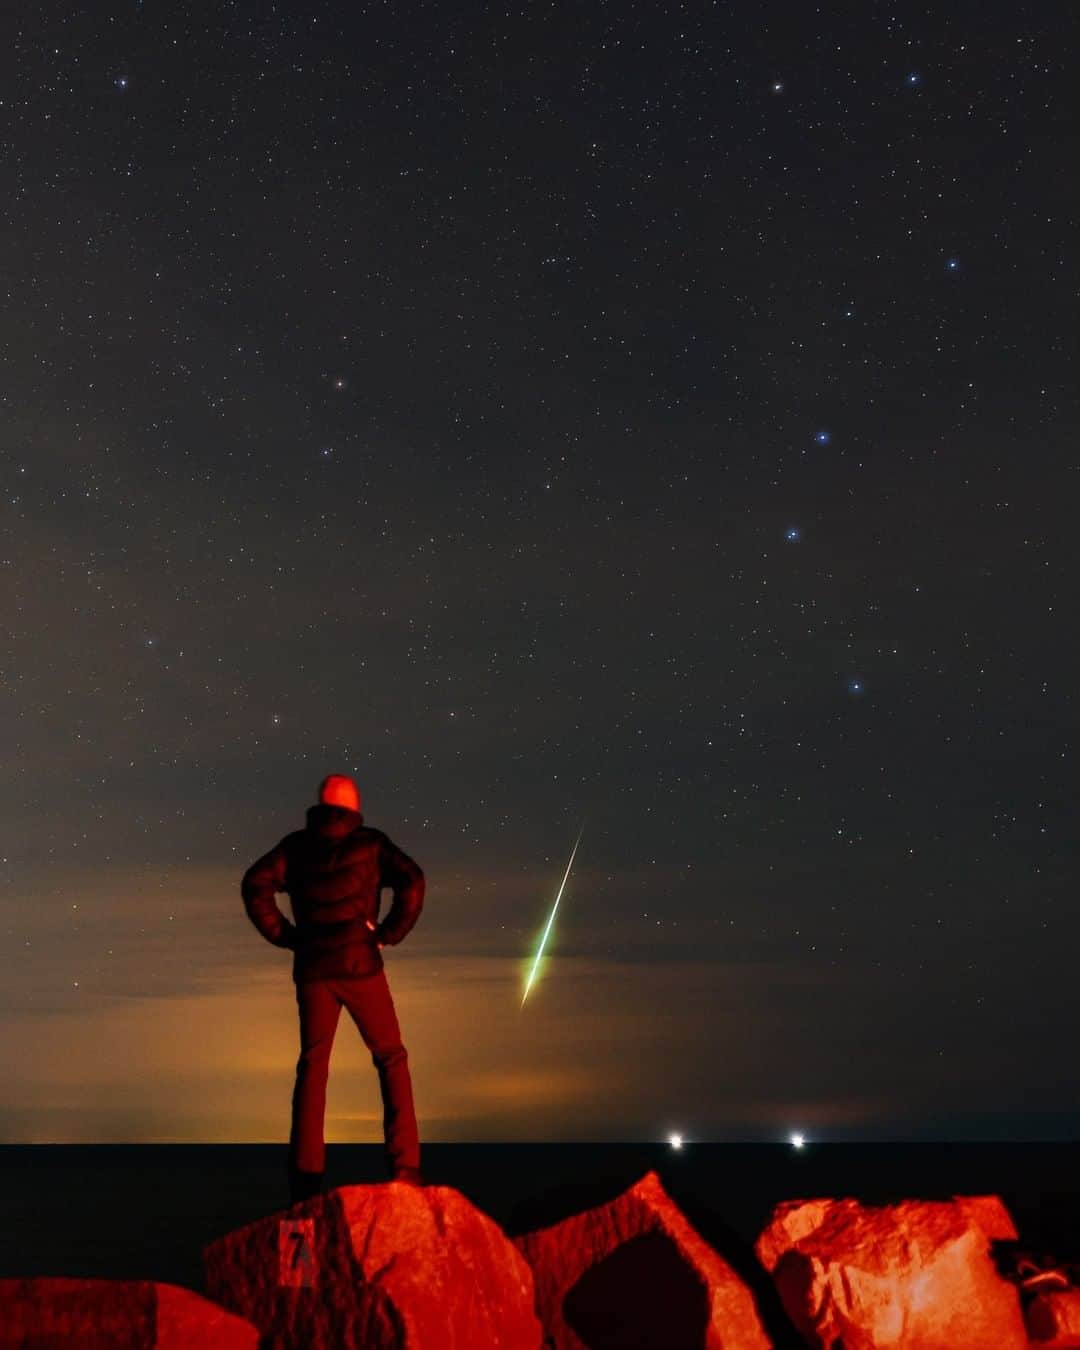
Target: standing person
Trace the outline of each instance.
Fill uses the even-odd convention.
[[[357,785],[348,776],[331,774],[320,783],[318,803],[307,809],[306,828],[289,834],[248,868],[240,885],[246,912],[258,931],[273,945],[294,950],[293,972],[300,1024],[300,1049],[292,1105],[288,1163],[290,1203],[321,1192],[325,1169],[324,1117],[329,1060],[342,1005],[352,1017],[377,1069],[384,1110],[384,1139],[392,1179],[422,1185],[419,1142],[407,1058],[381,956],[382,946],[398,944],[415,925],[423,905],[425,882],[421,868],[382,833],[363,824]],[[382,887],[392,887],[393,902],[385,920],[377,922]],[[283,915],[274,898],[277,892],[289,893],[296,925]]]

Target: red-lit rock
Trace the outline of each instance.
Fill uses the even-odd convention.
[[[1043,1350],[1080,1350],[1080,1290],[1069,1289],[1038,1294],[1027,1307],[1024,1314],[1029,1340]]]
[[[266,1337],[261,1350],[429,1350],[457,1347],[461,1350],[540,1350],[542,1329],[534,1311],[532,1271],[499,1227],[452,1187],[390,1184],[343,1186],[226,1235],[203,1249],[209,1296],[251,1320]]]
[[[755,1246],[760,1261],[771,1273],[789,1317],[811,1347],[877,1350],[884,1347],[918,1350],[1026,1350],[1027,1341],[1017,1288],[999,1275],[989,1250],[992,1239],[1016,1239],[1016,1231],[1007,1210],[995,1195],[938,1202],[906,1201],[896,1205],[869,1207],[850,1199],[797,1201],[780,1204]]]
[[[771,1344],[763,1329],[752,1294],[727,1263],[697,1233],[664,1190],[656,1173],[651,1172],[611,1202],[514,1240],[533,1269],[537,1309],[554,1350],[585,1350],[592,1345],[657,1345],[669,1350],[765,1350]]]
[[[257,1350],[259,1333],[253,1325],[187,1288],[163,1282],[54,1277],[0,1279],[0,1345],[6,1350],[16,1350],[20,1347],[54,1350],[69,1346],[76,1350],[193,1350]]]

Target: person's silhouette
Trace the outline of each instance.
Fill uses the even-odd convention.
[[[364,825],[356,783],[345,775],[329,775],[320,786],[318,803],[307,809],[307,828],[289,834],[248,868],[240,884],[245,910],[257,930],[273,945],[294,950],[293,975],[299,1012],[301,1046],[292,1101],[288,1170],[291,1203],[321,1191],[325,1169],[324,1117],[329,1060],[342,1005],[348,1010],[376,1065],[384,1109],[384,1139],[392,1179],[422,1185],[419,1143],[407,1057],[383,965],[381,947],[399,943],[415,925],[423,905],[425,882],[421,868],[382,833]],[[385,920],[377,922],[381,888],[393,888],[393,902]],[[274,896],[281,891],[290,895],[295,924],[280,911]]]

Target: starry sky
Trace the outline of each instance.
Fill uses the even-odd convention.
[[[776,1138],[1073,1138],[1080,1127],[1080,1084],[1060,1046],[1080,1020],[1074,795],[1077,736],[1078,140],[1074,79],[1053,6],[759,3],[536,5],[128,2],[10,9],[0,52],[0,454],[0,686],[3,714],[0,863],[0,1141],[285,1141],[298,1039],[289,954],[263,942],[242,911],[242,871],[302,820],[325,773],[355,775],[367,818],[422,864],[429,884],[421,922],[386,958],[426,1141]],[[327,1141],[378,1142],[382,1111],[370,1058],[344,1015],[330,1071]],[[523,977],[580,827],[585,831],[538,982],[521,1011]]]

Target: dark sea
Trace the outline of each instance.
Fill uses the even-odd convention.
[[[1002,1197],[1018,1228],[1022,1248],[1080,1261],[1080,1143],[809,1144],[802,1150],[779,1144],[688,1144],[678,1151],[664,1144],[424,1144],[421,1156],[426,1181],[456,1188],[512,1236],[544,1226],[614,1197],[652,1169],[692,1224],[738,1271],[756,1273],[751,1246],[777,1202],[787,1199],[851,1196],[869,1203],[993,1193]],[[54,1275],[162,1280],[203,1291],[201,1249],[217,1236],[287,1206],[286,1145],[8,1145],[0,1147],[3,1222],[0,1226],[0,1277]],[[327,1186],[384,1182],[386,1175],[382,1146],[330,1144],[327,1149]]]

